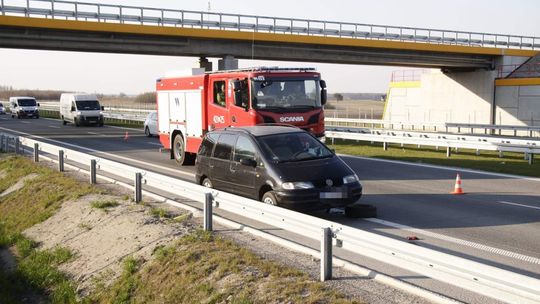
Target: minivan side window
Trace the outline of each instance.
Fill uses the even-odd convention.
[[[207,156],[211,156],[212,152],[213,149],[219,135],[213,133],[206,136],[205,141],[204,139],[198,151],[198,155]]]
[[[236,135],[228,134],[222,134],[219,138],[216,147],[215,147],[213,156],[216,158],[220,159],[229,160],[231,159],[232,150],[236,140]]]
[[[251,141],[247,138],[242,136],[240,136],[237,141],[236,143],[234,155],[234,161],[239,163],[241,159],[251,159],[255,160],[255,148]]]

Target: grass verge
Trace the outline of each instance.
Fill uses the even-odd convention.
[[[538,161],[529,166],[522,153],[514,153],[504,152],[504,158],[500,158],[498,152],[492,151],[481,151],[481,155],[476,155],[476,150],[464,149],[459,149],[458,153],[453,150],[450,158],[446,158],[446,149],[435,150],[435,148],[427,147],[418,148],[418,146],[406,145],[402,148],[399,144],[389,145],[388,150],[384,151],[382,147],[382,143],[357,142],[352,140],[340,140],[336,139],[333,145],[329,142],[331,148],[335,149],[336,153],[393,160],[397,160],[418,163],[467,168],[492,172],[535,177],[540,177],[540,164]]]
[[[99,190],[87,184],[79,182],[49,168],[37,165],[24,157],[0,155],[0,171],[4,176],[0,180],[0,193],[14,184],[21,178],[35,172],[38,176],[26,182],[25,186],[19,190],[0,198],[0,250],[11,248],[16,255],[17,268],[12,272],[0,272],[0,298],[3,303],[38,302],[42,301],[56,303],[73,303],[76,299],[75,289],[67,277],[57,270],[57,266],[71,259],[72,255],[66,248],[56,248],[51,250],[39,251],[35,249],[36,244],[22,235],[23,230],[43,221],[53,215],[63,202],[76,199],[87,194],[100,192]]]
[[[308,275],[263,259],[247,250],[204,231],[197,231],[182,238],[173,245],[160,248],[154,252],[155,259],[141,268],[140,262],[132,258],[127,258],[124,263],[124,270],[120,279],[108,288],[100,289],[86,300],[89,303],[145,303],[149,302],[170,303],[337,303],[356,303],[348,300],[342,295],[325,287],[322,283],[312,280]]]

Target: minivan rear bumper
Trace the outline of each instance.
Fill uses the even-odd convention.
[[[290,209],[307,211],[310,210],[318,210],[339,207],[344,207],[354,203],[360,199],[362,195],[362,187],[358,182],[350,185],[334,188],[302,189],[304,190],[281,190],[275,191],[278,205]]]

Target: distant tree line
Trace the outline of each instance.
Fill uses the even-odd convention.
[[[140,94],[135,97],[135,102],[138,103],[146,103],[144,104],[152,103],[156,103],[156,92],[146,92]]]
[[[334,100],[338,101],[349,100],[373,100],[377,101],[382,100],[383,102],[387,94],[381,93],[334,93],[330,96],[332,96]]]
[[[12,86],[0,85],[0,100],[7,100],[11,97],[16,96],[27,96],[34,97],[38,100],[60,100],[61,94],[67,91],[53,90],[25,89],[14,89]],[[124,93],[119,93],[118,95],[112,94],[106,94],[96,93],[97,97],[101,100],[106,99],[112,99],[117,98],[129,100],[132,100],[137,103],[156,103],[156,92],[146,92],[138,95],[134,97],[128,95]]]
[[[39,100],[59,100],[61,95],[64,91],[46,90],[42,90],[20,89],[14,89],[10,86],[0,86],[0,99],[6,100],[10,97],[17,96],[27,96],[34,97]]]

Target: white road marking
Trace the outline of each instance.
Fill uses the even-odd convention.
[[[455,171],[471,173],[485,175],[518,179],[533,181],[540,181],[540,178],[536,178],[509,174],[497,173],[490,172],[456,167],[446,167],[434,165],[414,163],[410,162],[383,159],[367,157],[355,156],[351,155],[339,154],[337,155],[341,157],[354,158],[365,160],[375,161],[382,162],[399,164],[403,165],[416,166],[443,170],[450,171]]]
[[[538,258],[525,255],[506,250],[485,245],[452,237],[441,234],[436,233],[425,230],[419,229],[404,225],[383,220],[374,218],[368,218],[364,220],[398,229],[404,230],[423,235],[434,238],[453,243],[466,246],[480,250],[516,259],[535,264],[540,265],[540,259]]]
[[[162,147],[162,144],[153,142],[147,142],[147,144],[152,145],[158,146]]]
[[[87,151],[96,153],[101,155],[108,156],[114,159],[115,158],[130,162],[136,163],[144,166],[143,168],[148,166],[171,172],[171,173],[184,175],[192,178],[195,177],[195,174],[181,171],[177,169],[173,169],[153,164],[143,161],[133,159],[112,154],[93,149],[88,148],[68,143],[46,138],[41,136],[34,135],[27,133],[14,130],[8,128],[0,127],[1,129],[16,133],[21,135],[43,140],[81,149]]]
[[[19,121],[22,123],[26,124],[30,124],[30,122],[26,121]]]
[[[98,133],[93,132],[87,132],[88,134],[93,135],[103,135]]]
[[[522,207],[527,208],[540,210],[540,207],[533,206],[521,204],[511,202],[503,201],[497,201],[497,203],[505,204],[510,205]]]
[[[51,128],[59,129],[62,127],[56,126],[47,126]]]

